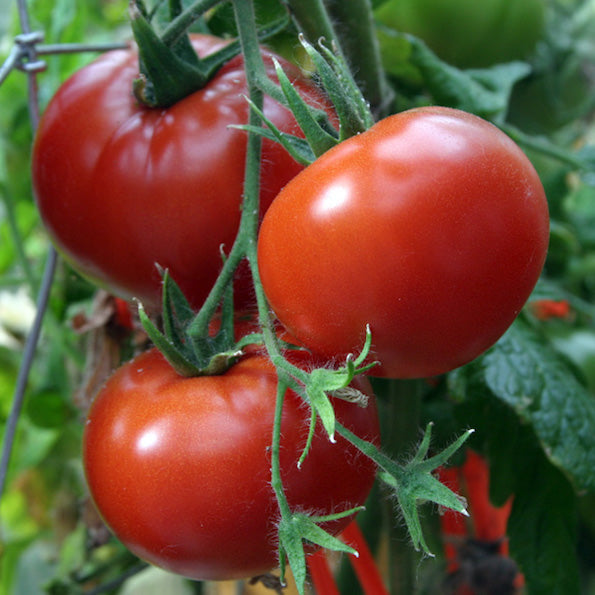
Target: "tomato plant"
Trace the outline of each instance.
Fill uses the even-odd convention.
[[[106,53],[76,73],[60,87],[44,113],[35,140],[32,159],[33,181],[39,209],[47,230],[63,256],[84,275],[124,297],[135,297],[152,306],[159,304],[161,278],[156,264],[168,269],[195,308],[200,306],[211,288],[222,265],[220,247],[231,248],[239,225],[247,134],[230,126],[247,123],[249,109],[242,55],[227,62],[203,88],[166,109],[153,109],[140,105],[132,95],[132,82],[138,74],[138,55],[133,49]],[[278,144],[266,140],[263,151],[262,186],[261,198],[263,211],[284,184],[303,168]],[[297,133],[297,126],[290,111],[267,97],[264,111],[283,131]],[[313,105],[326,106],[323,93],[284,62],[296,87]],[[225,44],[221,39],[205,35],[193,37],[198,55],[208,55]],[[269,74],[273,76],[272,54],[265,53]]]
[[[83,460],[90,491],[100,513],[119,539],[139,557],[173,572],[197,579],[229,579],[261,574],[275,567],[277,542],[275,531],[279,516],[276,500],[270,481],[270,454],[277,379],[273,364],[264,355],[248,354],[222,376],[186,378],[179,376],[154,348],[122,366],[110,379],[92,405],[85,428]],[[375,477],[375,465],[343,438],[332,444],[321,427],[315,436],[309,452],[300,469],[296,464],[305,445],[310,415],[298,395],[288,390],[283,411],[280,466],[287,498],[291,508],[325,514],[336,513],[364,503]],[[366,408],[335,398],[336,417],[360,436],[378,444],[378,419],[373,397]],[[325,526],[337,534],[351,519],[345,518]],[[357,377],[355,387],[371,395],[369,382]],[[308,362],[307,355],[297,354],[298,361]]]
[[[446,2],[439,0],[388,0],[376,10],[375,15],[379,22],[396,30],[413,34],[419,37],[444,60],[460,67],[485,67],[497,63],[525,58],[535,47],[544,30],[545,5],[543,0],[490,0],[480,3],[470,0],[458,0]],[[392,59],[390,39],[382,37],[384,52],[383,56],[388,68]]]
[[[302,344],[330,358],[361,350],[366,325],[371,325],[373,354],[382,365],[375,373],[391,377],[421,377],[435,375],[467,363],[491,346],[514,320],[538,280],[545,258],[549,236],[548,210],[543,188],[533,166],[518,146],[494,126],[476,116],[443,107],[413,109],[382,120],[370,130],[331,149],[288,184],[277,197],[264,218],[258,243],[259,267],[265,292],[277,317]]]
[[[409,1],[211,0],[197,2],[149,0],[60,0],[16,0],[20,8],[5,14],[0,99],[3,139],[0,145],[0,542],[0,593],[146,592],[253,591],[246,583],[198,584],[139,561],[136,555],[196,577],[229,576],[255,572],[280,560],[279,586],[289,565],[287,592],[325,591],[381,593],[439,592],[470,581],[489,565],[492,590],[507,587],[504,544],[492,543],[468,477],[452,488],[467,498],[467,505],[439,481],[438,468],[463,462],[452,455],[463,442],[490,463],[489,494],[507,516],[506,542],[530,593],[587,593],[595,577],[591,548],[595,538],[595,404],[590,360],[595,315],[592,74],[594,61],[592,0],[544,0],[548,26],[536,50],[516,55],[525,61],[463,71],[449,58],[460,44],[477,42],[457,64],[473,67],[510,39],[503,23],[487,32],[472,17],[493,17],[496,0],[467,6],[439,56],[385,18],[384,10],[404,10]],[[230,109],[223,126],[238,124],[235,95],[247,94],[257,109],[242,114],[249,127],[224,131],[237,151],[236,168],[212,167],[212,176],[198,177],[215,159],[218,131],[198,149],[202,109],[192,96],[165,110],[140,107],[130,96],[137,58],[124,85],[111,78],[135,50],[109,54],[74,77],[94,88],[77,103],[59,91],[60,105],[50,104],[56,133],[45,171],[56,199],[43,215],[69,220],[68,236],[84,243],[86,275],[127,298],[135,294],[153,307],[139,310],[70,273],[50,246],[31,192],[31,134],[38,123],[36,103],[45,99],[94,52],[103,52],[129,38],[128,14],[148,82],[143,100],[171,105],[201,77],[201,69],[185,43],[188,26],[229,41],[242,51],[201,91]],[[303,169],[269,141],[277,131],[257,114],[264,101],[269,120],[282,94],[292,107],[303,136],[289,117],[289,130],[304,138],[277,137],[300,163],[319,160],[301,186],[303,200],[278,234],[278,257],[292,249],[305,263],[278,272],[302,322],[312,322],[312,337],[319,341],[338,331],[327,354],[297,363],[276,329],[257,274],[253,283],[259,311],[243,318],[225,296],[239,261],[256,272],[260,195],[264,209],[278,190],[271,175],[277,149],[296,173]],[[344,362],[345,352],[360,351],[371,308],[379,314],[371,323],[372,352],[391,344],[406,374],[430,374],[429,363],[454,365],[472,336],[479,341],[514,317],[537,269],[547,223],[530,212],[543,198],[516,195],[536,177],[505,139],[486,124],[468,136],[473,117],[445,130],[421,116],[398,115],[400,144],[378,134],[387,115],[428,104],[447,105],[492,120],[528,153],[546,189],[554,234],[545,268],[526,308],[495,345],[470,363],[434,380],[373,379],[383,429],[381,450],[352,433],[365,410],[336,398],[366,365],[364,354]],[[97,417],[83,425],[91,401],[114,368],[151,343],[191,378],[180,378],[151,351],[109,381],[92,411],[112,411],[116,429],[91,452],[102,482],[91,482],[115,535],[109,532],[92,505],[81,468],[81,438],[99,435]],[[262,42],[306,66],[336,107],[335,131],[297,102],[294,87],[317,103],[325,99],[283,62],[291,81],[278,87]],[[372,463],[377,464],[377,484],[357,518],[364,540],[319,514],[342,511],[363,500],[352,481]],[[417,1],[412,8],[447,31],[460,2]],[[118,286],[91,257],[104,250],[123,273],[145,280],[147,289]],[[441,549],[439,512],[468,509],[471,532],[450,531]],[[299,224],[318,188],[329,191],[322,202],[327,220],[306,230]],[[160,279],[152,262],[166,265],[199,312],[189,306],[166,274],[162,315],[157,314]],[[209,237],[215,264],[192,270],[189,261]],[[237,233],[214,240],[218,226],[198,220],[217,210]],[[115,450],[119,429],[138,429],[137,450]],[[295,467],[314,418],[318,424],[314,445],[300,472]],[[88,187],[77,176],[95,149],[102,153]],[[126,144],[135,129],[155,132],[143,162],[140,141]],[[363,187],[367,190],[343,228],[337,215]],[[188,72],[174,94],[159,74],[164,43],[168,81]],[[207,304],[202,299],[221,264],[218,242],[223,242],[228,257]],[[230,391],[240,378],[254,380],[266,392]],[[359,145],[388,147],[389,159],[368,158]],[[503,0],[497,4],[512,15],[532,2]],[[226,195],[206,206],[201,201],[207,185]],[[325,184],[338,170],[346,184],[342,191]],[[172,401],[178,387],[189,387],[179,406]],[[224,374],[240,348],[244,359]],[[273,428],[267,421],[277,387]],[[232,91],[235,67],[244,83]],[[74,249],[59,250],[76,266]],[[527,12],[524,36],[535,32]],[[159,395],[141,390],[156,384],[163,389]],[[182,185],[196,195],[181,199]],[[153,558],[149,547],[166,543]],[[350,229],[339,243],[332,234]],[[444,527],[455,514],[440,514]],[[166,242],[172,260],[162,262]],[[174,227],[184,219],[189,233]],[[90,212],[93,228],[82,223]]]

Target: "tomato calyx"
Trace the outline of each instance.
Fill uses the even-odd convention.
[[[301,35],[298,39],[314,65],[322,87],[328,95],[335,108],[339,123],[339,131],[332,126],[327,117],[318,110],[307,104],[297,92],[280,65],[275,61],[275,65],[281,91],[305,138],[281,132],[264,114],[259,108],[249,101],[252,110],[266,127],[246,125],[236,127],[277,142],[283,146],[300,164],[309,165],[318,157],[345,139],[365,131],[373,125],[374,121],[370,107],[359,89],[344,60],[339,53],[327,48],[321,40],[319,44],[320,52]]]
[[[213,334],[193,333],[193,324],[195,313],[180,288],[165,269],[162,273],[163,279],[163,298],[162,321],[163,330],[159,329],[146,312],[143,306],[139,301],[139,318],[150,339],[176,371],[181,375],[188,377],[223,374],[242,356],[247,345],[263,342],[260,333],[253,333],[243,336],[239,341],[235,341],[232,295],[226,295],[223,300],[220,328]]]
[[[371,346],[372,337],[369,326],[366,330],[366,339],[363,349],[357,358],[350,355],[346,359],[345,365],[338,369],[316,368],[309,374],[305,383],[305,393],[314,415],[319,416],[331,442],[335,442],[335,416],[333,407],[329,399],[329,395],[366,406],[367,397],[349,385],[357,374],[361,374],[375,366],[376,361],[364,366],[364,362],[368,356]],[[300,464],[307,452],[307,447],[300,460]],[[311,435],[314,429],[314,422],[311,428]]]
[[[282,517],[278,527],[280,546],[281,559],[282,567],[288,558],[297,584],[303,584],[306,578],[306,560],[303,545],[303,540],[320,547],[357,556],[357,550],[325,531],[319,524],[349,517],[362,510],[361,506],[335,514],[320,516],[312,516],[301,513],[294,513],[289,517]]]
[[[222,48],[203,58],[198,57],[192,46],[186,29],[201,16],[190,11],[183,12],[181,2],[170,2],[170,24],[160,37],[151,22],[153,15],[149,13],[141,0],[131,0],[129,8],[132,31],[139,50],[139,75],[133,84],[133,94],[139,102],[151,108],[166,108],[176,103],[185,97],[205,87],[219,69],[227,62],[240,53],[241,47],[238,40],[225,44]],[[261,41],[274,35],[286,27],[288,18],[282,18],[259,30],[258,34]]]
[[[378,476],[394,494],[408,529],[414,547],[417,551],[421,550],[428,555],[433,556],[424,538],[417,503],[428,501],[468,516],[466,501],[441,483],[435,475],[436,470],[447,462],[461,447],[475,430],[468,430],[443,450],[426,459],[429,450],[433,424],[429,423],[426,427],[424,434],[417,451],[411,460],[403,466],[396,463],[380,452],[373,452],[367,444],[344,427],[339,428],[341,434],[376,462],[379,467]]]

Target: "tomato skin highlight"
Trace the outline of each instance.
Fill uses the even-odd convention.
[[[473,115],[449,108],[430,107],[410,110],[384,119],[371,129],[332,148],[284,187],[265,215],[259,235],[258,258],[263,287],[275,315],[296,339],[314,352],[333,359],[361,351],[367,323],[372,332],[372,356],[382,363],[368,373],[397,378],[427,377],[440,374],[467,363],[489,348],[509,327],[532,291],[544,264],[549,234],[549,220],[546,196],[532,164],[516,144],[493,125]]]
[[[32,158],[32,176],[38,207],[49,235],[64,258],[83,275],[124,298],[138,297],[147,306],[160,306],[161,280],[156,264],[167,269],[196,309],[202,304],[222,267],[221,244],[229,251],[237,233],[241,211],[247,133],[229,126],[248,123],[247,89],[242,56],[237,56],[224,65],[205,87],[166,109],[150,109],[139,104],[132,95],[132,81],[138,74],[138,54],[134,49],[108,52],[74,74],[58,90],[43,114],[35,139]],[[263,212],[285,183],[303,168],[279,144],[264,140],[261,200]],[[331,111],[323,93],[284,60],[280,59],[300,93],[312,104]],[[291,112],[267,97],[263,110],[284,132],[299,133]],[[201,56],[211,53],[226,43],[214,36],[193,36],[194,47]],[[262,51],[270,76],[274,76],[271,52]]]
[[[270,480],[270,448],[277,382],[274,367],[265,355],[248,354],[222,376],[187,378],[179,376],[154,348],[121,367],[108,381],[91,407],[84,433],[83,461],[90,492],[102,517],[120,540],[136,555],[162,568],[198,580],[234,579],[261,574],[276,566],[278,508]],[[375,479],[375,465],[339,436],[336,445],[330,442],[319,425],[311,450],[300,470],[295,466],[304,446],[308,430],[309,410],[295,393],[288,390],[284,406],[281,445],[281,472],[291,509],[327,514],[363,504]],[[361,437],[379,443],[378,413],[372,396],[367,408],[334,399],[338,419]],[[326,525],[334,534],[342,530],[352,517]],[[371,395],[369,381],[358,376],[356,387]]]

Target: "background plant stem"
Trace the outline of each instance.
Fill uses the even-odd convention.
[[[309,42],[315,46],[319,39],[324,38],[328,46],[333,42],[340,46],[331,20],[322,0],[284,0],[298,26]]]
[[[163,32],[162,39],[166,44],[171,45],[186,33],[196,20],[209,9],[217,4],[222,0],[196,0],[190,5],[184,11],[167,26]]]
[[[364,96],[369,103],[376,118],[387,115],[387,104],[391,102],[391,97],[382,66],[378,41],[374,29],[372,8],[370,0],[325,0],[336,37],[338,38],[342,52]]]
[[[409,458],[420,437],[421,389],[419,380],[377,380],[374,387],[380,397],[379,401],[383,449],[392,459],[401,460]],[[414,593],[416,584],[415,571],[419,556],[410,545],[408,530],[403,524],[395,521],[394,504],[387,499],[383,499],[385,519],[384,526],[388,528],[388,580],[391,594]]]

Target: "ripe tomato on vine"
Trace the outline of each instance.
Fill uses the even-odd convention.
[[[276,528],[280,515],[271,480],[270,452],[278,377],[270,360],[262,354],[249,353],[223,375],[186,378],[179,375],[156,349],[148,350],[123,366],[111,377],[90,408],[84,434],[83,461],[90,492],[102,517],[118,538],[136,555],[164,569],[203,581],[251,577],[270,571],[278,564]],[[332,444],[319,423],[307,456],[298,469],[297,463],[306,444],[310,415],[301,398],[290,389],[286,394],[281,427],[280,469],[287,500],[293,510],[307,513],[332,514],[363,505],[372,487],[376,470],[375,464],[342,437]],[[354,387],[370,396],[367,407],[333,398],[337,419],[362,438],[379,445],[378,414],[369,382],[363,377],[354,378]],[[326,530],[336,535],[350,522],[352,516],[322,524]],[[307,352],[295,352],[293,360],[307,366],[317,363]]]
[[[42,116],[33,147],[32,172],[36,199],[44,224],[61,255],[86,277],[125,298],[137,298],[151,308],[160,305],[161,277],[157,265],[168,270],[195,308],[202,304],[222,268],[221,245],[229,252],[238,230],[241,213],[247,134],[233,126],[247,124],[249,109],[243,55],[238,55],[223,65],[204,87],[167,108],[150,108],[139,103],[132,94],[133,81],[138,75],[138,54],[134,48],[106,53],[70,77],[57,91]],[[263,144],[261,180],[261,212],[265,210],[281,188],[303,168],[278,144],[266,139]],[[274,77],[273,56],[283,64],[300,94],[312,105],[332,111],[324,93],[285,60],[262,49],[268,75]],[[290,110],[268,97],[264,101],[264,112],[282,131],[296,135],[300,131]],[[200,56],[210,55],[228,42],[209,35],[194,35],[191,42]],[[253,298],[245,269],[239,282],[241,303]]]
[[[491,346],[508,329],[529,296],[541,272],[548,247],[549,223],[547,200],[537,172],[520,148],[493,124],[468,113],[444,107],[424,107],[396,114],[329,150],[285,186],[265,215],[259,235],[258,256],[263,288],[277,317],[299,341],[315,352],[334,359],[361,349],[367,324],[372,332],[372,357],[381,363],[369,373],[398,378],[425,377],[443,373],[469,362]]]

